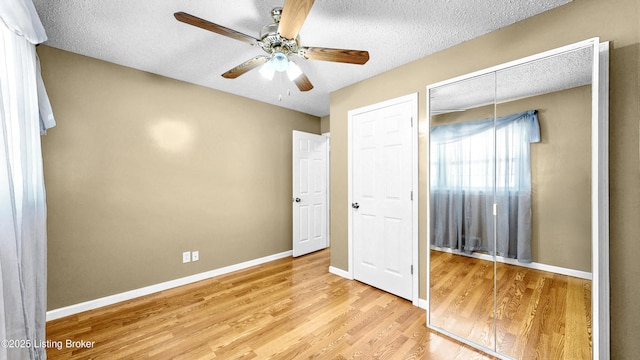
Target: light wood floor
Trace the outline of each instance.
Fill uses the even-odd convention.
[[[47,353],[49,359],[307,359],[492,359],[462,344],[427,329],[424,310],[416,307],[407,301],[355,281],[350,281],[329,273],[329,251],[325,250],[296,259],[286,258],[237,272],[91,311],[52,321],[47,323],[47,340],[52,341],[95,341],[92,349],[48,348]]]
[[[493,262],[431,250],[431,309],[432,323],[492,349],[495,338],[498,352],[520,359],[591,359],[591,281],[502,263],[496,263],[496,311],[493,315],[494,296],[493,289],[494,283]]]

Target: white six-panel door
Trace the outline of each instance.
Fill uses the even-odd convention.
[[[377,106],[368,107],[366,111],[350,112],[351,138],[351,234],[353,257],[353,275],[355,279],[407,299],[413,300],[414,277],[412,268],[414,257],[413,251],[414,234],[413,197],[413,165],[415,160],[413,150],[413,126],[417,105],[414,96],[404,101],[382,103]]]
[[[327,247],[327,194],[326,189],[327,149],[327,138],[323,136],[299,131],[293,131],[293,195],[292,199],[293,213],[293,256],[295,257],[307,254]]]

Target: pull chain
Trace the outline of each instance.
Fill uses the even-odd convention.
[[[284,89],[285,87],[283,84],[283,79],[282,81],[283,74],[281,71],[278,76],[279,77],[278,82],[279,80],[279,84],[278,88],[280,89]],[[279,101],[283,101],[284,98],[282,93],[283,92],[279,91],[278,99]],[[291,92],[289,88],[286,88],[286,92],[285,92],[287,97],[291,96]]]

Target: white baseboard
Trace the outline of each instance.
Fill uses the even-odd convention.
[[[578,270],[533,262],[529,263],[524,263],[520,262],[515,259],[500,256],[496,256],[496,261],[499,262],[523,267],[550,272],[589,280],[592,280],[592,273]],[[493,256],[487,254],[472,252],[474,253],[464,253],[454,249],[431,246],[431,249],[444,252],[476,258],[484,260],[493,261]]]
[[[428,308],[428,304],[426,299],[421,299],[421,297],[418,301],[418,307],[426,310]]]
[[[221,268],[165,282],[121,293],[108,296],[53,310],[47,311],[46,316],[46,321],[53,320],[117,303],[184,285],[240,270],[290,256],[292,256],[292,250],[280,253]]]
[[[340,276],[347,279],[352,280],[353,280],[352,274],[348,272],[338,268],[331,266],[329,268],[329,272],[335,275]]]

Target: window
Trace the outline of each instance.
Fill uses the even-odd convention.
[[[529,143],[540,141],[539,128],[536,112],[532,110],[495,119],[486,119],[433,127],[431,134],[431,185],[433,190],[452,190],[484,192],[493,192],[495,183],[495,191],[530,191],[530,160]]]

